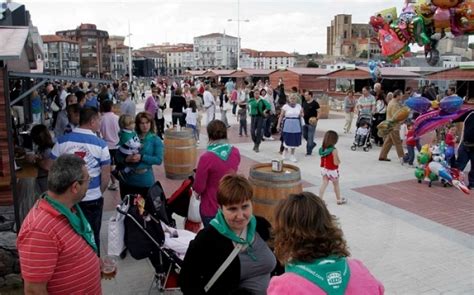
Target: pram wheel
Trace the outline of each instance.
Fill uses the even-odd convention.
[[[357,147],[355,146],[357,145],[352,145],[351,148],[352,151],[355,151]]]
[[[365,147],[362,149],[366,152],[370,151],[369,150],[369,147]]]

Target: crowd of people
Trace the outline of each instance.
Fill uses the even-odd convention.
[[[305,155],[311,156],[315,147],[315,134],[320,106],[311,91],[292,89],[288,96],[282,83],[274,89],[266,82],[236,84],[232,79],[219,86],[199,80],[195,82],[172,83],[169,87],[163,80],[150,85],[151,95],[145,99],[145,111],[137,113],[128,83],[101,87],[99,94],[91,85],[62,83],[57,89],[52,83],[45,86],[46,100],[33,93],[35,107],[38,99],[51,107],[52,119],[49,126],[45,125],[44,111],[33,113],[36,124],[31,131],[38,153],[28,159],[39,166],[37,179],[42,195],[25,219],[18,238],[18,247],[26,293],[45,292],[61,294],[81,293],[100,294],[100,275],[99,258],[101,251],[100,234],[105,190],[119,190],[122,199],[128,194],[147,195],[150,187],[156,182],[152,167],[163,163],[164,110],[171,108],[171,126],[191,128],[197,142],[201,128],[205,125],[209,141],[197,164],[193,189],[200,198],[200,215],[204,227],[190,244],[184,260],[179,280],[182,292],[190,294],[384,294],[383,286],[360,261],[351,259],[342,231],[322,200],[329,182],[333,183],[338,206],[347,201],[340,193],[338,168],[341,162],[337,148],[338,134],[331,130],[326,132],[319,148],[322,183],[319,196],[309,193],[291,195],[276,207],[274,229],[265,219],[253,215],[252,200],[254,194],[247,178],[236,174],[240,164],[240,151],[228,141],[228,116],[235,115],[239,123],[239,136],[247,136],[247,119],[250,115],[250,132],[255,152],[260,152],[262,141],[274,140],[273,135],[280,132],[282,158],[297,162],[295,151],[306,140]],[[363,88],[361,97],[356,99],[353,91],[349,92],[343,105],[346,113],[345,133],[350,133],[354,113],[377,122],[392,118],[411,89],[384,94],[380,84],[376,84],[372,95],[368,87]],[[408,152],[405,156],[398,125],[384,138],[373,136],[374,144],[383,145],[378,160],[388,161],[387,154],[393,144],[401,161],[413,164],[415,142],[407,142]],[[464,129],[471,134],[460,141],[458,163],[466,165],[473,156],[472,122]],[[221,119],[216,119],[216,108],[221,108]],[[120,116],[116,115],[116,102],[120,102]],[[223,271],[218,272],[225,260],[229,260]],[[74,268],[67,262],[77,257]],[[471,188],[473,184],[472,170],[469,176]],[[206,123],[201,121],[206,113]]]

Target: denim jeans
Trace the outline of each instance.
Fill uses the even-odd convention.
[[[472,189],[474,186],[474,168],[473,170],[474,162],[474,147],[468,147],[463,143],[462,142],[459,146],[457,158],[456,163],[457,168],[462,171],[466,168],[468,162],[470,161],[471,163],[471,167],[470,171],[468,175],[469,183],[469,185]]]
[[[186,128],[189,128],[193,130],[193,133],[196,141],[200,140],[199,139],[199,136],[196,125],[186,124]]]
[[[104,201],[103,197],[95,200],[87,201],[83,201],[79,203],[79,205],[90,225],[94,233],[94,237],[97,247],[99,255],[100,257],[100,231],[102,219],[103,205]]]
[[[272,115],[270,115],[265,118],[264,119],[262,129],[263,127],[263,135],[268,138],[271,137],[271,131]]]
[[[245,119],[241,119],[240,122],[239,131],[239,135],[243,135],[245,133],[246,136],[247,134],[247,120]]]
[[[306,148],[306,153],[307,155],[311,155],[313,150],[316,146],[316,142],[315,144],[314,139],[315,131],[316,127],[312,125],[308,124],[307,124],[303,126],[303,138],[307,141]]]
[[[262,127],[264,119],[262,116],[251,116],[251,133],[252,141],[253,141],[255,145],[259,146],[261,142],[262,138]]]
[[[408,156],[407,161],[409,165],[413,165],[415,157],[415,146],[413,146],[407,145],[407,150]]]

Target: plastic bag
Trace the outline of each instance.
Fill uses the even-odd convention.
[[[188,216],[187,218],[191,221],[196,223],[200,223],[201,222],[200,209],[200,204],[201,202],[198,195],[193,191],[190,201],[188,209]]]

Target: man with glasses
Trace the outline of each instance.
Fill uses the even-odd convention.
[[[58,157],[51,167],[48,177],[48,191],[42,195],[27,215],[22,225],[18,236],[17,243],[25,294],[101,294],[101,281],[100,262],[97,254],[98,250],[92,229],[78,204],[87,192],[90,178],[86,163],[83,159],[74,155],[63,155]]]
[[[70,133],[58,138],[57,142],[54,146],[51,153],[51,158],[55,159],[64,154],[74,154],[80,157],[86,162],[86,166],[91,179],[85,196],[79,204],[93,230],[96,243],[100,254],[100,231],[102,218],[103,202],[102,194],[106,190],[110,180],[110,167],[111,163],[109,151],[107,144],[103,139],[97,137],[96,133],[100,128],[101,122],[100,115],[95,108],[86,107],[80,110],[80,119],[79,126]]]

